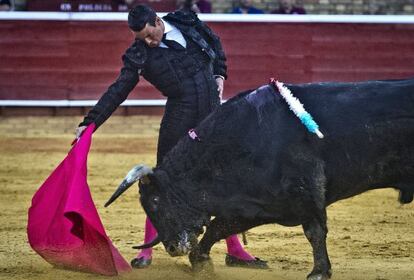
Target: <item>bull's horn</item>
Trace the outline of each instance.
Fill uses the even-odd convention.
[[[104,206],[106,207],[110,205],[113,202],[124,192],[134,183],[144,176],[149,174],[152,173],[152,169],[144,165],[137,165],[129,171],[125,178],[111,197],[105,204]]]
[[[156,245],[161,242],[161,237],[160,239],[158,235],[157,235],[154,240],[149,243],[148,243],[142,245],[134,246],[131,248],[136,249],[145,249],[150,248]]]

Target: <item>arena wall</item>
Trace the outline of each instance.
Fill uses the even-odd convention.
[[[414,14],[414,0],[357,0],[359,1],[351,0],[296,0],[296,5],[304,7],[308,14],[388,14],[392,15],[405,14]],[[211,0],[214,12],[221,13],[230,12],[234,6],[238,4],[238,0],[229,1],[217,0]],[[252,0],[253,4],[258,8],[262,9],[267,13],[277,8],[279,0]]]
[[[233,15],[201,15],[220,36],[228,58],[229,78],[225,85],[225,99],[242,90],[256,87],[267,82],[271,76],[285,82],[303,83],[322,81],[355,81],[371,79],[395,79],[413,77],[414,67],[414,23],[412,17],[363,16],[287,16],[267,15],[256,17]],[[81,107],[92,106],[105,90],[117,77],[121,64],[121,55],[134,38],[128,30],[125,20],[125,14],[112,13],[92,18],[93,14],[67,14],[67,18],[61,16],[66,13],[57,13],[47,19],[37,19],[36,14],[40,17],[46,13],[22,13],[21,19],[16,12],[14,17],[0,19],[0,101],[15,100],[51,100],[90,101]],[[161,100],[161,103],[151,105],[162,106],[163,97],[146,81],[142,80],[130,95],[128,100]],[[4,102],[2,112],[7,112]],[[62,105],[57,107],[79,107]],[[152,109],[156,114],[161,111]],[[79,113],[77,109],[71,111]]]

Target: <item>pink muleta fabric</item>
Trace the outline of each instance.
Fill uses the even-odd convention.
[[[87,158],[90,148],[92,135],[95,126],[91,124],[85,131],[80,139],[72,148],[67,156],[46,180],[35,194],[32,200],[32,205],[29,210],[27,231],[29,242],[33,249],[48,262],[59,267],[101,274],[111,276],[132,270],[129,265],[114,246],[106,234],[92,199],[87,180]]]

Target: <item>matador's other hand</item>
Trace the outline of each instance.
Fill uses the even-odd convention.
[[[217,85],[217,89],[219,93],[220,102],[221,101],[222,101],[224,86],[224,78],[220,76],[216,76],[215,80],[216,80]]]

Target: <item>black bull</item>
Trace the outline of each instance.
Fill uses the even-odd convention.
[[[409,203],[413,200],[414,186],[414,80],[374,81],[354,83],[318,83],[294,85],[287,85],[316,121],[325,137],[321,139],[306,130],[273,85],[266,85],[254,91],[244,92],[231,99],[205,119],[195,130],[197,138],[185,137],[168,153],[161,165],[154,169],[138,166],[133,168],[107,205],[140,178],[140,193],[142,206],[158,231],[158,238],[153,242],[144,246],[150,246],[162,241],[170,255],[179,255],[191,250],[190,260],[193,265],[206,263],[211,248],[218,240],[263,224],[276,223],[287,226],[302,225],[305,234],[313,249],[314,267],[307,279],[328,279],[332,274],[326,246],[327,224],[326,207],[336,201],[357,195],[372,189],[391,187],[399,190],[401,203]],[[207,226],[206,232],[198,245],[195,237]],[[212,216],[216,217],[210,222]]]

